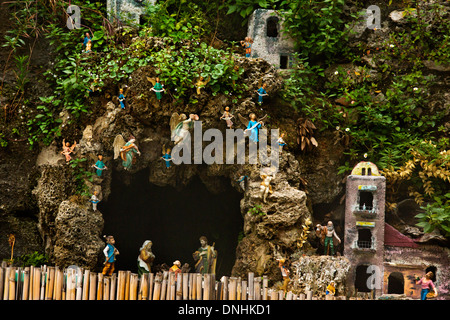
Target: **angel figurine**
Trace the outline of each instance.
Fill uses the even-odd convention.
[[[159,77],[156,77],[155,79],[147,77],[147,80],[151,82],[152,82],[153,86],[151,90],[155,92],[157,98],[159,101],[162,97],[162,92],[166,91],[165,90],[160,82]]]
[[[123,89],[121,87],[119,90],[119,94],[120,93],[118,97],[121,108],[121,109],[125,109],[125,103],[124,105],[125,97],[123,93]]]
[[[166,169],[170,168],[171,166],[171,165],[170,161],[174,160],[171,158],[171,148],[165,149],[165,145],[164,144],[162,151],[163,155],[161,158],[165,161]]]
[[[70,155],[74,150],[77,144],[75,140],[74,143],[71,147],[69,142],[67,142],[66,144],[65,139],[63,139],[63,151],[60,153],[63,154],[65,156],[66,162],[69,162],[72,158]]]
[[[227,107],[225,107],[225,110],[223,114],[220,118],[221,120],[225,120],[228,128],[232,129],[233,123],[231,120],[234,116],[230,113],[230,109],[227,105]]]
[[[198,115],[194,114],[189,114],[189,118],[184,114],[179,115],[177,112],[174,112],[171,117],[170,122],[171,140],[175,142],[175,145],[182,141],[189,133],[189,129],[193,128],[193,121],[199,120]]]
[[[255,113],[251,113],[249,116],[249,120],[243,117],[238,113],[238,116],[240,120],[246,127],[244,131],[245,135],[246,134],[250,133],[249,138],[251,141],[255,143],[259,141],[259,129],[261,129],[264,124],[262,121],[266,119],[267,115],[264,116],[264,117],[257,120]]]
[[[263,97],[266,96],[268,96],[267,91],[265,90],[267,85],[264,82],[261,87],[257,90],[256,91],[258,95],[258,103],[261,105],[263,101]]]
[[[100,154],[99,153],[97,162],[93,165],[91,166],[93,167],[97,170],[96,171],[97,176],[101,177],[102,175],[103,170],[107,169],[107,167],[104,163],[103,160],[103,156]]]
[[[93,211],[96,211],[97,209],[97,205],[100,201],[100,200],[97,196],[98,191],[94,191],[94,192],[89,201],[92,203],[93,207]]]
[[[114,159],[118,159],[119,154],[123,162],[122,163],[125,170],[130,170],[132,166],[136,161],[135,154],[141,155],[139,150],[135,143],[135,138],[131,135],[129,139],[126,143],[122,135],[120,134],[115,137],[113,145],[114,147]]]
[[[272,194],[273,192],[272,187],[270,183],[273,179],[274,177],[273,175],[265,174],[261,174],[261,179],[263,180],[260,185],[261,195],[262,199],[263,197],[263,202],[266,203],[266,201],[268,194]]]
[[[282,153],[283,148],[286,144],[283,138],[285,137],[285,133],[283,131],[280,136],[277,142],[278,142],[280,154]]]
[[[195,84],[197,95],[200,95],[200,90],[207,85],[210,80],[210,76],[206,81],[201,75]]]

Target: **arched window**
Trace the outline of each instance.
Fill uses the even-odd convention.
[[[370,292],[370,290],[367,284],[370,273],[367,272],[368,265],[360,265],[356,267],[355,274],[355,289],[359,292]]]
[[[388,280],[388,294],[404,294],[404,278],[402,273],[398,272],[393,272],[389,275]]]
[[[267,19],[266,26],[266,36],[275,38],[278,37],[278,25],[279,19],[276,17],[270,17]]]

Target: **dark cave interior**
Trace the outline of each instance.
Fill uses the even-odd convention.
[[[116,246],[120,253],[117,257],[116,269],[137,272],[137,259],[140,248],[146,239],[153,242],[152,250],[155,255],[153,267],[166,263],[170,267],[175,260],[180,260],[182,265],[188,263],[193,273],[195,262],[191,254],[200,247],[199,237],[205,235],[210,245],[215,244],[215,248],[218,252],[216,271],[217,276],[230,275],[235,261],[237,244],[239,235],[243,229],[243,220],[240,210],[240,201],[243,195],[234,189],[226,178],[217,178],[217,182],[224,185],[225,190],[219,194],[214,194],[209,191],[197,175],[188,185],[180,190],[169,186],[162,187],[152,184],[148,181],[149,171],[145,169],[132,175],[128,186],[118,177],[119,173],[113,172],[111,192],[107,200],[99,203],[99,209],[103,214],[105,223],[103,234],[115,236]]]

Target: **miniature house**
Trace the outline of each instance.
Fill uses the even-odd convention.
[[[135,24],[139,24],[141,16],[144,14],[145,5],[148,4],[154,5],[157,0],[107,0],[107,8],[108,18],[111,22],[115,17],[123,22],[130,22]]]
[[[267,61],[271,64],[280,69],[290,69],[293,63],[294,41],[283,33],[282,24],[282,18],[277,14],[275,10],[258,9],[253,12],[249,19],[248,28],[248,36],[253,39],[251,58],[261,58]]]
[[[441,298],[447,299],[450,292],[450,274],[448,268],[450,261],[450,249],[435,245],[421,243],[406,236],[389,224],[385,223],[385,178],[381,176],[376,166],[370,162],[359,162],[347,178],[345,213],[344,255],[352,263],[347,281],[347,286],[350,296],[357,292],[374,292],[377,297],[381,295],[403,295],[407,298],[420,299],[420,286],[415,284],[415,276],[421,277],[427,272],[432,270],[435,275],[434,282]],[[372,275],[379,280],[371,286]],[[374,270],[378,273],[374,275]]]
[[[360,162],[353,170],[350,176],[347,177],[345,220],[344,249],[344,255],[351,261],[352,266],[349,272],[349,277],[347,286],[351,293],[353,288],[359,292],[369,292],[373,287],[368,287],[367,283],[371,275],[370,266],[375,266],[380,273],[383,269],[384,242],[385,186],[385,178],[379,174],[377,167],[373,163],[367,162]],[[381,294],[381,289],[378,289],[378,294]]]

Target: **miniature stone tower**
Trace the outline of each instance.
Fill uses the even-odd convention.
[[[385,195],[385,190],[386,186],[385,177],[381,176],[376,165],[370,162],[361,162],[354,167],[351,173],[347,178],[346,195],[345,220],[344,249],[344,255],[350,262],[352,266],[349,271],[347,287],[350,294],[357,292],[374,292],[376,296],[381,294],[384,252]]]
[[[249,19],[247,36],[251,37],[253,40],[251,58],[261,58],[278,68],[283,69],[291,69],[293,61],[292,55],[294,51],[294,43],[292,39],[283,34],[282,24],[283,22],[281,16],[277,14],[275,10],[260,9],[256,9],[252,14]]]
[[[155,5],[156,0],[107,0],[107,8],[108,18],[111,22],[115,18],[117,18],[123,22],[130,22],[136,24],[140,24],[140,15],[144,14],[145,4]]]

